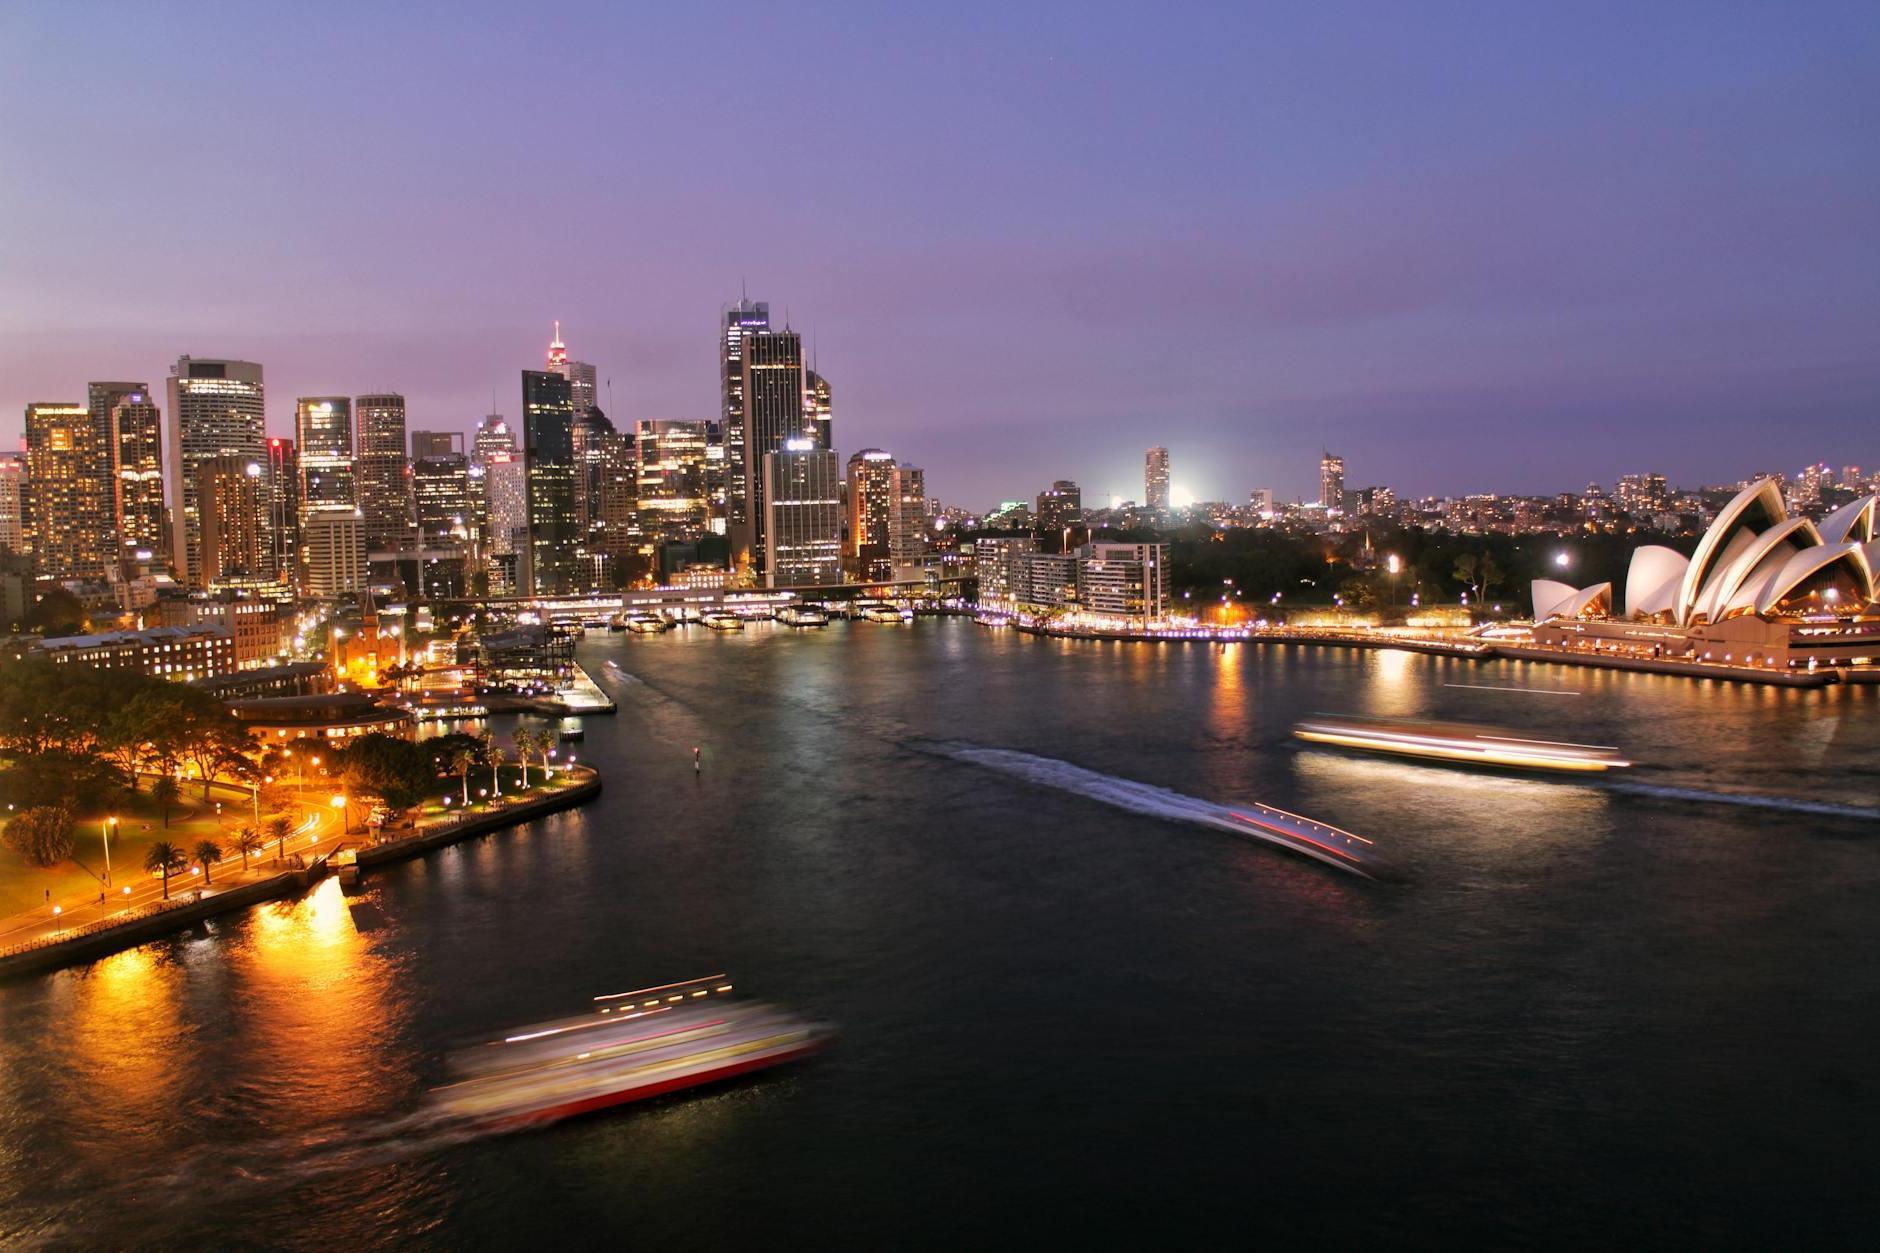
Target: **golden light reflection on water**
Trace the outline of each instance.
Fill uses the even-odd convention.
[[[1393,649],[1379,649],[1369,653],[1371,681],[1364,686],[1373,716],[1410,717],[1419,713],[1427,688],[1427,668],[1421,655]]]
[[[51,1007],[49,1046],[75,1074],[85,1076],[82,1086],[75,1090],[77,1107],[64,1113],[90,1127],[132,1128],[171,1117],[174,1092],[188,1057],[176,1047],[186,1035],[182,972],[153,946],[121,952],[100,960],[79,976],[60,980]],[[119,1144],[108,1136],[100,1148]]]
[[[304,1099],[299,1103],[311,1122],[379,1110],[406,1085],[395,1040],[400,1022],[394,965],[360,932],[338,880],[329,878],[297,902],[258,908],[245,941],[229,952],[230,979],[243,990],[235,1008],[249,1037],[250,1081],[287,1080]]]
[[[1247,724],[1247,696],[1245,683],[1243,645],[1230,643],[1215,652],[1213,693],[1209,713],[1210,727],[1215,734],[1222,737],[1238,736],[1245,731]]]

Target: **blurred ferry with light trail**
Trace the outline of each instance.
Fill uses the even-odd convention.
[[[718,976],[597,997],[593,1013],[521,1027],[503,1037],[457,1051],[450,1060],[456,1080],[431,1092],[427,1106],[438,1117],[493,1132],[518,1130],[765,1070],[811,1056],[832,1044],[835,1030],[774,1006],[732,999],[733,986]]]
[[[1502,770],[1599,773],[1632,765],[1616,748],[1519,737],[1497,728],[1467,724],[1407,720],[1401,721],[1322,716],[1298,724],[1293,734],[1302,741],[1446,763]]]

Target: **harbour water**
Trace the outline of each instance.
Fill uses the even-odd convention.
[[[76,970],[0,988],[0,1245],[515,1245],[578,1227],[688,1246],[1245,1243],[1261,1239],[1759,1246],[1864,1245],[1880,1217],[1872,1183],[1880,1093],[1870,1065],[1880,1006],[1880,688],[1791,691],[1622,673],[1343,650],[1079,643],[924,621],[589,637],[580,657],[621,711],[588,721],[580,752],[608,781],[597,803],[387,871],[350,899],[336,885]],[[499,1026],[577,1012],[593,995],[721,971],[752,993],[841,1026],[838,1049],[800,1069],[520,1136],[468,1140],[416,1114],[451,1045]],[[1313,713],[1483,721],[1621,750],[1640,765],[1614,779],[1522,779],[1320,750],[1291,740],[1292,725]],[[1235,834],[1206,816],[1259,801],[1368,836],[1407,880],[1373,883]]]

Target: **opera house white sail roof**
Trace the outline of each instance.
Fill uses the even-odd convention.
[[[1661,545],[1642,546],[1634,552],[1626,577],[1623,610],[1627,618],[1661,620],[1684,628],[1750,614],[1766,618],[1856,613],[1872,604],[1876,596],[1875,567],[1880,561],[1880,495],[1867,495],[1830,513],[1819,524],[1787,514],[1776,480],[1764,479],[1745,488],[1722,509],[1689,557]],[[1579,590],[1552,580],[1534,580],[1532,587],[1534,619],[1610,616],[1613,598],[1611,583]]]

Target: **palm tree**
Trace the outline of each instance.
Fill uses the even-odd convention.
[[[492,794],[500,796],[500,787],[499,768],[506,756],[502,748],[492,745],[487,751],[486,755],[490,762],[492,770]]]
[[[196,843],[192,851],[195,859],[202,868],[205,886],[210,884],[210,869],[212,864],[220,860],[223,854],[221,846],[212,840],[205,839]]]
[[[536,732],[527,728],[519,728],[512,734],[512,740],[521,768],[521,787],[526,790],[529,785],[528,777],[529,755],[533,750],[536,740]]]
[[[166,841],[157,841],[148,846],[143,864],[147,872],[161,873],[163,881],[163,899],[168,900],[168,879],[170,875],[186,866],[187,862],[180,850],[174,845]]]
[[[171,773],[159,773],[152,782],[151,789],[152,800],[160,807],[163,828],[167,829],[170,812],[179,799],[180,793],[180,786],[177,780]]]
[[[263,839],[252,827],[244,826],[237,831],[235,838],[235,845],[242,859],[243,872],[247,870],[249,856],[258,852],[264,845]]]
[[[266,828],[268,837],[275,842],[277,847],[276,862],[280,863],[284,854],[284,841],[291,832],[292,828],[291,820],[283,813],[270,819]]]
[[[462,786],[462,801],[466,809],[469,805],[468,788],[468,773],[476,759],[474,754],[467,749],[460,748],[450,756],[450,769],[460,774]]]

